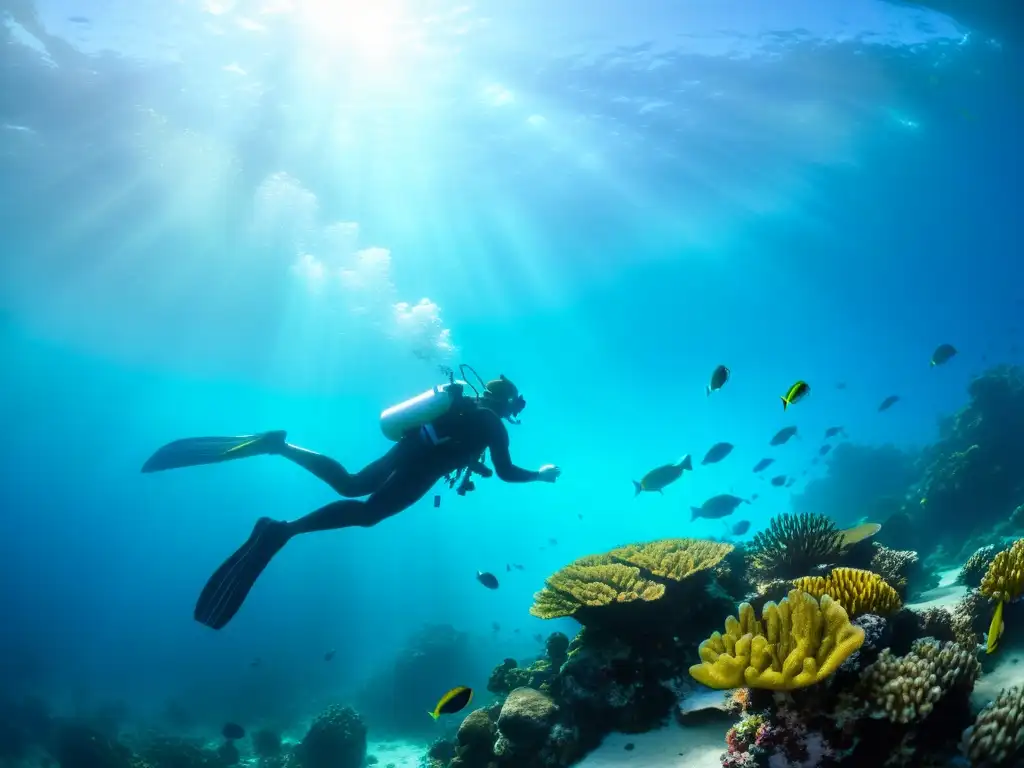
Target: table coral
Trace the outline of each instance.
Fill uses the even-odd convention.
[[[620,603],[656,601],[665,595],[666,581],[682,582],[696,574],[714,567],[734,549],[730,544],[693,539],[680,538],[662,540],[616,548],[607,553],[580,558],[547,578],[543,589],[535,594],[531,614],[544,619],[572,616],[582,607],[597,607]]]

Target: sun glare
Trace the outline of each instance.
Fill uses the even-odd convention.
[[[341,56],[350,55],[379,68],[395,67],[404,47],[412,41],[412,24],[399,0],[375,0],[371,3],[364,0],[295,0],[291,10],[311,41]]]

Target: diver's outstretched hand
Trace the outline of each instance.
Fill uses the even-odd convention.
[[[561,474],[561,469],[553,464],[547,464],[538,469],[539,480],[544,482],[553,483],[556,481]]]

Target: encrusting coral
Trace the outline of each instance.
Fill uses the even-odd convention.
[[[861,681],[862,693],[872,713],[880,717],[887,717],[891,722],[905,724],[919,721],[927,716],[948,691],[960,687],[970,690],[980,672],[980,665],[973,653],[953,642],[940,643],[931,637],[914,642],[911,652],[903,656],[895,656],[890,649],[884,649],[876,661],[864,670]]]
[[[1002,766],[1019,765],[1020,757],[1024,757],[1024,687],[1016,686],[1001,691],[995,699],[980,712],[974,724],[964,733],[964,748],[972,766]]]
[[[958,582],[974,589],[978,588],[998,552],[996,545],[989,545],[977,549],[963,565],[958,576]]]
[[[778,604],[769,602],[763,608],[761,622],[756,619],[753,607],[747,602],[739,606],[739,619],[730,615],[725,621],[725,635],[716,632],[698,648],[702,662],[689,668],[691,676],[704,685],[718,689],[747,687],[787,691],[809,686],[828,677],[863,644],[864,630],[851,624],[844,607],[825,594],[820,600],[795,588]]]
[[[784,514],[771,519],[768,529],[755,535],[748,547],[748,561],[751,574],[755,580],[790,579],[803,576],[819,565],[834,562],[840,554],[843,544],[843,536],[830,519],[823,515],[805,513],[798,515]]]
[[[1024,592],[1024,539],[1018,539],[1010,548],[995,555],[981,583],[980,590],[983,595],[995,601],[1009,602],[1018,599]]]
[[[542,590],[536,593],[530,613],[538,618],[549,619],[572,616],[582,607],[599,607],[615,603],[646,602],[656,601],[665,595],[665,583],[654,580],[651,576],[679,583],[700,572],[711,569],[734,549],[730,544],[695,539],[677,538],[620,547],[604,554],[586,556],[577,560],[548,577]]]
[[[877,574],[870,571],[850,568],[837,568],[824,577],[810,576],[793,580],[794,587],[808,593],[817,598],[828,595],[841,604],[850,616],[854,617],[865,614],[888,615],[900,609],[901,601],[896,591]]]

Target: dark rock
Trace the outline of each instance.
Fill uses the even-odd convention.
[[[366,729],[359,714],[351,708],[336,705],[329,708],[315,719],[306,735],[296,749],[296,757],[302,768],[363,768],[366,757],[367,744]]]
[[[547,738],[555,719],[557,708],[550,696],[530,688],[520,688],[511,692],[502,707],[497,723],[500,734],[519,748],[542,744]]]

